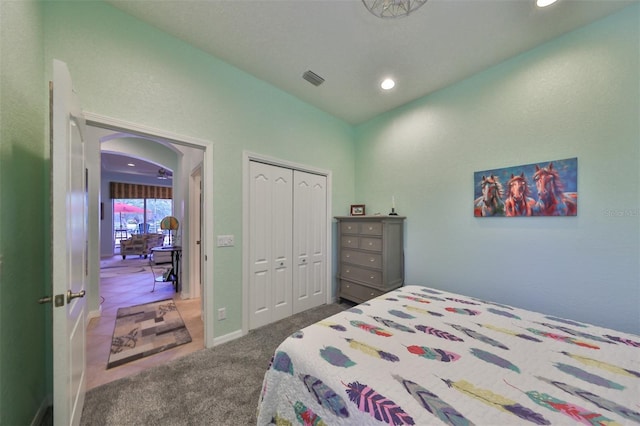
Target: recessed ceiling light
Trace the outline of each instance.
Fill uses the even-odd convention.
[[[135,164],[133,163],[128,163],[127,166],[131,167],[135,167]]]
[[[395,81],[393,79],[389,78],[388,78],[383,81],[382,82],[380,86],[383,90],[388,90],[392,89],[395,85]]]
[[[541,8],[549,6],[552,4],[553,4],[558,0],[536,0],[536,5]]]

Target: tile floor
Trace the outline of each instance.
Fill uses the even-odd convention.
[[[87,330],[87,390],[112,381],[170,361],[204,348],[204,329],[201,317],[201,299],[182,300],[173,288],[172,283],[156,283],[156,289],[152,293],[153,277],[148,265],[148,260],[133,256],[123,260],[120,255],[114,257],[101,260],[101,275],[100,294],[102,302],[101,316],[90,320]],[[118,308],[161,300],[170,298],[174,300],[192,338],[193,342],[107,370],[107,365],[116,315]],[[115,270],[112,266],[127,266],[126,270]]]

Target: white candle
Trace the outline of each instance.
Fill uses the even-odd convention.
[[[395,209],[395,198],[396,197],[392,196],[392,208]]]

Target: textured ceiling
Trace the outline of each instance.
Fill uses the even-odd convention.
[[[359,124],[387,111],[454,83],[569,31],[613,13],[634,2],[614,0],[563,0],[545,9],[538,9],[531,0],[431,0],[408,17],[384,20],[371,15],[359,0],[161,0],[129,1],[108,0],[110,4],[231,64],[351,124]],[[317,87],[302,79],[302,73],[310,69],[327,81]],[[397,79],[396,88],[384,93],[378,85],[386,75]]]

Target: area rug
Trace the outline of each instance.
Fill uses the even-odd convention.
[[[118,309],[107,368],[108,369],[191,342],[192,339],[172,298],[159,301]]]

